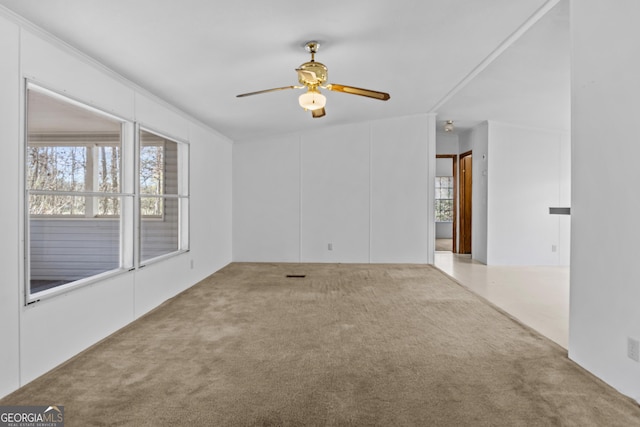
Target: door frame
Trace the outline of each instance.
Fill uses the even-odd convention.
[[[464,192],[471,190],[471,194],[469,196],[466,200],[471,204],[470,208],[471,216],[473,211],[472,198],[472,189],[467,189],[463,182],[460,186],[460,198],[466,197],[465,196]],[[461,171],[463,167],[463,160],[467,157],[472,156],[472,150],[459,154],[459,170]],[[460,213],[459,211],[460,219],[460,237],[461,239],[465,236],[462,227],[463,223],[462,218],[463,212],[462,212],[464,205],[464,200],[461,200],[460,203]],[[472,232],[473,226],[472,217],[467,219],[470,221],[471,225],[469,232],[470,234],[468,237],[471,243],[469,250],[469,253],[472,253],[472,243],[473,245]],[[473,187],[473,163],[471,163],[472,166],[471,187]],[[463,246],[461,241],[458,250]]]
[[[454,154],[438,154],[435,158],[452,158],[453,189],[453,205],[452,242],[452,253],[457,253],[457,219],[458,215],[457,208],[458,197],[457,184],[458,177],[457,173],[458,165],[458,155]]]

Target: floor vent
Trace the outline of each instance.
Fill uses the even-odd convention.
[[[297,275],[289,274],[291,275],[286,275],[287,278],[306,278],[306,275]]]

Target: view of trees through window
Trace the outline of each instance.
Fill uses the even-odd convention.
[[[437,222],[444,222],[453,221],[453,176],[437,176],[435,183],[435,218]]]
[[[97,200],[97,209],[88,210],[85,198],[66,194],[72,192],[119,193],[120,157],[120,146],[101,144],[73,145],[37,143],[32,143],[28,148],[27,180],[29,189],[61,193],[65,194],[39,194],[32,196],[30,205],[30,215],[52,215],[89,216],[117,216],[119,212],[119,197],[100,196]],[[152,142],[145,142],[140,149],[140,195],[157,196],[165,194],[165,142],[152,135]],[[142,197],[141,202],[141,215],[146,216],[159,217],[163,215],[163,197]]]
[[[67,193],[86,192],[119,193],[120,157],[119,145],[110,145],[78,142],[71,145],[67,143],[39,142],[32,141],[27,149],[27,187],[31,190],[38,190],[52,193],[32,195],[29,205],[31,215],[96,216],[114,216],[119,214],[119,197],[98,197],[96,209],[88,209],[86,197],[70,195]]]
[[[157,196],[165,194],[165,167],[164,144],[160,142],[145,141],[151,139],[156,139],[153,135],[142,131],[143,135],[141,139],[145,139],[140,148],[140,195]],[[163,199],[159,197],[141,197],[141,215],[146,216],[157,216],[159,217],[163,215]]]
[[[97,175],[98,179],[98,191],[102,193],[117,193],[121,192],[119,183],[120,169],[120,151],[119,146],[112,146],[101,145],[95,148],[98,152],[98,160],[99,170]],[[108,215],[113,216],[118,214],[120,206],[118,197],[100,197],[98,204],[99,206],[98,215]]]
[[[180,145],[184,150],[182,155],[186,155],[186,145],[158,135],[144,129],[140,129],[139,138],[140,142],[139,153],[139,209],[141,221],[140,226],[140,262],[144,263],[151,259],[166,255],[180,249],[180,234],[181,206],[186,206],[187,200],[179,190],[179,172]]]
[[[27,156],[27,188],[36,190],[70,192],[85,191],[86,160],[86,147],[78,146],[65,146],[29,145]],[[84,215],[85,209],[84,198],[78,197],[49,194],[47,195],[33,195],[29,204],[31,215]]]

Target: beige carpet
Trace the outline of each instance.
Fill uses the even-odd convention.
[[[505,315],[430,266],[367,265],[247,264],[232,264],[77,357],[0,401],[0,405],[57,404],[65,406],[66,426],[274,426],[278,425],[483,426],[640,426],[640,410],[633,400],[627,399],[568,360],[563,349]],[[306,275],[306,278],[285,278],[286,274]]]

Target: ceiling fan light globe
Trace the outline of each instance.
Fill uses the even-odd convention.
[[[317,110],[325,107],[326,103],[326,97],[317,91],[309,91],[299,96],[299,102],[300,106],[306,110]]]

